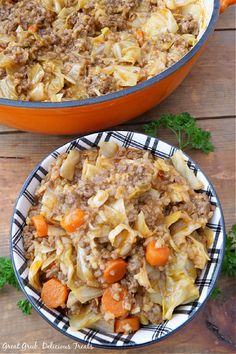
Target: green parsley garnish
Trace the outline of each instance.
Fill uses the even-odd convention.
[[[198,149],[207,154],[215,149],[211,141],[211,133],[202,129],[198,127],[197,128],[196,119],[192,117],[188,112],[184,112],[177,115],[171,114],[165,114],[161,115],[160,119],[152,121],[144,125],[144,130],[146,134],[156,137],[157,132],[159,128],[166,128],[173,132],[177,139],[180,150],[185,150],[187,148],[191,148]]]
[[[218,296],[219,295],[221,294],[221,290],[217,287],[215,288],[214,289],[211,295],[211,299],[215,300]]]
[[[20,287],[15,276],[15,274],[13,268],[12,263],[10,259],[5,257],[0,257],[0,288],[3,288],[4,285],[7,284],[11,285],[17,289],[18,289],[19,291]]]
[[[20,287],[16,278],[12,264],[11,259],[6,257],[0,257],[0,290],[4,285],[8,284],[14,287],[18,290],[20,290]],[[27,299],[22,299],[17,302],[17,306],[21,309],[23,313],[27,315],[31,314],[32,306],[28,301]]]
[[[226,237],[226,240],[225,253],[222,268],[222,273],[230,277],[235,277],[236,275],[236,224],[234,224],[231,229],[228,233]],[[220,293],[221,295],[221,293],[220,289],[216,287],[213,291],[211,297],[213,299],[217,298]]]
[[[226,239],[225,253],[222,268],[222,272],[231,277],[235,277],[236,275],[236,224],[234,224],[231,229],[228,233]]]
[[[32,311],[32,306],[28,301],[27,299],[22,299],[17,302],[17,307],[18,305],[19,309],[21,309],[23,314],[28,315],[30,315]]]

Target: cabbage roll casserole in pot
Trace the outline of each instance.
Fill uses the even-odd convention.
[[[202,184],[187,165],[181,151],[175,152],[171,159],[165,160],[156,157],[147,151],[121,147],[111,141],[102,143],[100,147],[81,151],[74,149],[57,157],[51,166],[48,173],[36,190],[34,206],[30,209],[23,232],[25,254],[29,265],[29,283],[41,293],[41,297],[48,308],[57,308],[69,317],[71,329],[94,328],[112,332],[127,333],[138,330],[140,325],[157,324],[172,318],[173,311],[177,306],[194,301],[199,297],[199,291],[195,283],[198,274],[206,265],[209,259],[207,250],[212,242],[212,233],[206,226],[213,213],[212,207],[206,194],[201,192]]]
[[[204,6],[201,0],[30,0],[0,0],[0,97],[16,100],[57,102],[95,97],[117,91],[135,85],[160,73],[181,59],[197,42],[199,33],[205,25]]]

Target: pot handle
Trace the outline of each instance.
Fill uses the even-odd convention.
[[[223,13],[228,6],[236,4],[236,0],[221,0],[220,13]]]

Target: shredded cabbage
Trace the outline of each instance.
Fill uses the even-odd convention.
[[[42,287],[41,286],[39,279],[39,272],[41,268],[44,261],[45,261],[45,257],[42,253],[38,252],[29,268],[29,275],[28,273],[29,284],[31,285],[38,290]]]
[[[128,226],[124,224],[120,224],[109,233],[108,237],[112,245],[117,249],[117,253],[121,256],[125,256],[129,253],[132,248],[133,245],[136,241],[137,232]]]
[[[14,82],[14,80],[12,77],[8,76],[1,80],[0,81],[0,97],[11,99],[16,99],[18,98]],[[1,66],[1,57],[0,59],[0,68]]]
[[[203,186],[202,182],[196,177],[194,173],[188,166],[184,158],[184,156],[182,152],[178,150],[171,158],[173,164],[177,171],[185,178],[186,178],[191,188],[195,190],[201,189]]]
[[[143,265],[140,269],[139,273],[138,273],[134,275],[134,279],[136,279],[140,286],[143,286],[148,292],[153,293],[155,292],[152,288],[151,284],[149,280],[147,271],[146,267],[146,263],[144,259]]]
[[[145,221],[145,217],[143,211],[141,211],[138,215],[136,220],[135,222],[134,229],[137,230],[140,236],[146,238],[152,235],[152,232],[148,227]]]
[[[181,304],[185,304],[191,302],[195,300],[199,297],[199,292],[198,288],[194,284],[194,282],[192,278],[186,275],[180,275],[177,279],[173,278],[167,276],[166,285],[167,294],[163,300],[162,307],[163,305],[163,319],[170,320],[172,316],[174,309]]]
[[[178,29],[178,26],[176,21],[171,11],[165,8],[163,8],[151,14],[150,18],[147,21],[143,28],[143,30],[148,38],[152,39],[152,40],[156,41],[158,40],[158,36],[162,33],[170,32],[171,33],[176,33]]]
[[[132,86],[136,85],[139,79],[140,75],[140,68],[135,66],[115,65],[114,66],[114,76],[117,81],[118,85],[125,87]]]
[[[91,310],[91,306],[90,305],[86,305],[88,306],[85,306],[81,309],[79,314],[70,316],[69,323],[70,323],[70,327],[72,331],[77,331],[83,328],[91,328],[101,319],[101,315],[100,314],[96,314]]]
[[[192,242],[192,244],[190,252],[190,258],[193,262],[196,268],[200,269],[204,269],[204,268],[206,264],[210,259],[204,246],[201,242],[197,241],[194,237],[190,236],[187,237],[190,238]]]
[[[89,206],[93,208],[98,208],[102,206],[107,200],[109,198],[109,194],[108,191],[99,190],[94,197],[89,198],[88,203]]]
[[[79,150],[73,149],[68,153],[67,157],[63,162],[60,169],[60,176],[63,178],[70,180],[70,181],[73,180],[76,164],[79,162],[80,158],[80,154]]]
[[[78,278],[82,280],[82,281],[90,286],[94,286],[97,287],[98,285],[97,281],[96,280],[93,275],[92,271],[89,269],[88,265],[85,260],[86,254],[84,249],[80,247],[78,247],[77,252],[77,274]]]
[[[72,292],[78,301],[83,304],[95,298],[101,297],[103,292],[103,290],[98,288],[89,287],[89,286],[84,285],[77,288],[71,288]]]

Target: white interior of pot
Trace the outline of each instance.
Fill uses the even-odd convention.
[[[203,18],[203,22],[202,20],[200,26],[200,31],[198,36],[198,40],[201,38],[207,27],[211,19],[214,7],[214,0],[201,0],[204,9],[205,9]]]

